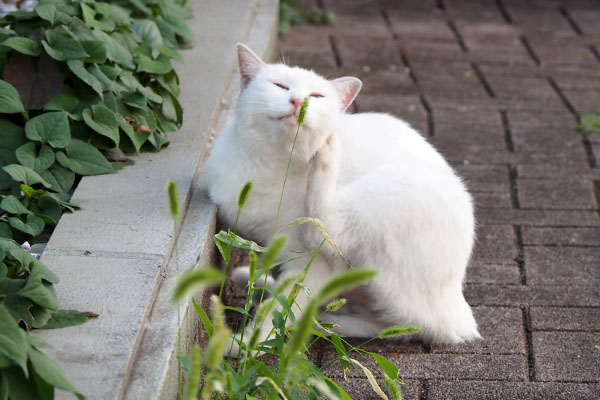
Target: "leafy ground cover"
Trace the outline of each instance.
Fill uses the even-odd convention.
[[[55,387],[71,391],[82,397],[69,383],[54,363],[42,353],[45,343],[33,333],[33,329],[50,329],[84,322],[93,315],[59,309],[54,286],[59,278],[27,251],[29,244],[46,243],[62,214],[74,211],[79,207],[69,201],[73,190],[81,176],[112,173],[131,162],[125,154],[159,150],[168,144],[164,134],[181,126],[183,111],[178,101],[179,81],[171,62],[182,58],[176,50],[190,45],[194,37],[184,20],[190,16],[185,7],[185,0],[127,0],[105,1],[40,0],[33,11],[15,11],[0,18],[0,98],[0,324],[0,399],[21,398],[52,399]]]

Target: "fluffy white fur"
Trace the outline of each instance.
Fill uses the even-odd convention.
[[[226,225],[233,226],[237,211],[237,197],[242,186],[251,179],[253,190],[236,226],[241,235],[265,244],[271,240],[285,171],[297,127],[296,118],[298,101],[310,96],[305,122],[300,131],[294,152],[281,209],[280,228],[301,216],[321,218],[352,268],[372,268],[378,271],[376,278],[360,289],[347,293],[348,303],[335,313],[322,315],[323,320],[337,324],[336,329],[343,336],[370,337],[392,325],[413,325],[421,327],[420,338],[429,343],[454,344],[480,337],[470,308],[462,295],[462,287],[474,240],[474,220],[472,199],[464,185],[441,155],[418,133],[404,122],[392,116],[379,113],[345,114],[345,110],[359,91],[362,82],[350,77],[327,80],[311,71],[279,64],[265,64],[245,46],[237,45],[243,85],[234,117],[216,141],[206,164],[205,185],[212,200],[218,205],[220,218]],[[307,288],[314,293],[334,274],[349,266],[325,245],[311,268],[305,281]],[[285,232],[289,237],[285,259],[295,256],[294,251],[313,251],[323,239],[319,232],[308,224]],[[308,261],[304,258],[284,265],[280,277],[302,270]],[[236,281],[243,281],[244,271],[235,273]],[[300,306],[307,300],[303,294],[298,299]]]

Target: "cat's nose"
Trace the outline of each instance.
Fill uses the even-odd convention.
[[[291,105],[292,103],[296,109],[301,106],[302,102],[302,99],[294,97],[291,97],[289,101],[290,101]]]

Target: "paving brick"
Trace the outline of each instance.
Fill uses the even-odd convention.
[[[540,127],[520,128],[511,129],[512,143],[516,152],[560,155],[566,158],[571,158],[577,160],[586,160],[585,150],[582,144],[581,135],[573,130],[568,129],[568,125],[561,128],[553,128],[545,126]]]
[[[365,41],[370,41],[386,39],[390,39],[392,36],[392,32],[388,27],[384,19],[380,14],[368,15],[348,15],[342,14],[337,17],[335,25],[335,32],[337,36],[360,37],[366,39]]]
[[[554,65],[558,66],[567,65],[577,65],[578,69],[584,66],[597,67],[597,61],[587,45],[586,45],[576,38],[570,39],[549,40],[546,36],[541,37],[529,37],[529,43],[542,65]]]
[[[571,16],[585,35],[600,36],[600,27],[598,23],[600,19],[600,12],[597,8],[597,6],[588,7],[584,8],[573,7],[569,6],[568,8],[570,16]]]
[[[519,381],[525,380],[527,376],[526,357],[521,355],[441,354],[403,354],[390,356],[389,359],[400,368],[400,374],[401,378],[422,379],[483,379]]]
[[[355,101],[360,112],[364,112],[373,111],[390,113],[404,120],[426,137],[428,132],[427,114],[420,100],[417,96],[386,95],[382,94],[376,95],[370,94],[361,94]]]
[[[512,264],[515,258],[518,254],[514,229],[512,225],[491,225],[483,224],[477,227],[475,248],[472,256],[473,262],[481,262],[489,264]]]
[[[528,284],[535,285],[541,285],[560,284],[582,286],[598,286],[600,282],[600,247],[592,248],[570,247],[536,247],[524,247],[525,266]]]
[[[379,400],[382,398],[374,392],[371,385],[366,377],[354,377],[350,378],[346,381],[341,377],[334,379],[348,394],[352,399],[371,400]],[[406,380],[401,387],[403,399],[410,400],[408,399],[416,400],[420,399],[422,388],[421,382],[414,380]],[[383,379],[377,379],[379,386],[387,393]]]
[[[520,284],[521,279],[519,266],[516,262],[509,264],[487,264],[472,261],[467,271],[466,282],[468,283],[485,284],[512,284],[516,285]]]
[[[433,61],[448,61],[465,60],[466,56],[463,51],[455,40],[450,40],[428,41],[424,40],[420,41],[404,40],[399,40],[399,44],[402,51],[408,58],[411,61],[420,61],[424,62]]]
[[[585,114],[589,113],[593,114],[597,114],[600,109],[600,92],[593,90],[564,90],[564,93],[579,114]]]
[[[435,19],[428,15],[425,15],[419,18],[411,15],[407,15],[401,11],[390,10],[388,14],[392,31],[401,42],[406,43],[413,41],[422,41],[455,43],[455,36],[446,20],[441,18]]]
[[[479,327],[480,334],[484,338],[470,343],[451,346],[432,346],[431,350],[435,353],[446,353],[450,354],[457,353],[498,354],[526,354],[525,341],[525,335],[523,325],[523,318],[521,309],[517,307],[490,307],[481,306],[473,308],[474,315]]]
[[[560,108],[564,107],[560,99],[551,87],[547,80],[543,78],[531,77],[521,77],[503,76],[488,74],[486,77],[494,92],[498,98],[515,104],[528,103],[539,108]]]
[[[467,302],[473,306],[483,305],[494,306],[557,306],[580,307],[596,307],[600,306],[600,299],[597,293],[597,288],[589,286],[537,286],[515,285],[493,285],[467,284],[464,291]]]
[[[572,38],[576,37],[576,33],[569,24],[566,18],[560,14],[558,7],[546,8],[536,7],[534,12],[529,8],[507,5],[509,12],[517,25],[521,26],[527,36],[537,35],[541,35],[554,38]]]
[[[479,191],[504,193],[509,191],[509,169],[505,166],[483,165],[467,164],[469,165],[459,164],[454,167],[467,184],[470,190]]]
[[[476,215],[477,219],[480,223],[491,224],[525,224],[535,226],[600,226],[600,220],[597,212],[593,211],[573,210],[541,210],[537,209],[525,210],[485,209],[487,210],[476,210]]]
[[[558,330],[575,331],[600,331],[600,308],[566,308],[544,307],[531,307],[530,312],[532,328],[535,330],[547,330],[554,331]]]
[[[343,16],[349,15],[350,16],[361,16],[361,15],[373,17],[377,16],[380,12],[376,0],[349,0],[343,1],[327,0],[323,0],[323,7],[325,10],[334,11],[336,15]]]
[[[448,62],[443,60],[429,61],[418,61],[411,61],[411,66],[418,79],[419,86],[431,97],[440,97],[453,99],[457,98],[480,99],[489,99],[484,89],[472,68],[467,62],[459,61]]]
[[[533,332],[532,337],[534,356],[534,365],[536,378],[541,381],[597,382],[598,378],[598,361],[600,357],[600,333],[578,332]]]
[[[517,179],[519,203],[522,208],[568,209],[595,209],[597,206],[594,194],[592,182],[587,180],[572,179],[568,181],[553,179],[522,179]]]
[[[280,39],[280,46],[282,58],[287,64],[298,66],[305,68],[318,70],[322,68],[336,68],[335,56],[329,42],[330,29],[321,27],[294,26],[290,34],[281,36]],[[314,43],[321,43],[315,47]]]
[[[480,191],[469,189],[474,199],[475,208],[481,209],[492,208],[499,208],[508,209],[512,208],[512,201],[511,196],[509,192],[494,192]]]
[[[414,95],[418,93],[418,89],[408,74],[401,65],[394,65],[387,70],[382,70],[378,69],[365,71],[361,68],[356,68],[357,70],[350,74],[342,73],[338,74],[339,76],[348,75],[352,75],[357,77],[362,80],[363,84],[360,94],[360,98],[365,94],[370,94],[377,95],[388,94],[398,96]]]
[[[479,0],[462,0],[464,1],[447,3],[446,10],[447,14],[453,19],[461,21],[464,20],[473,20],[478,22],[485,21],[490,24],[495,23],[504,22],[504,19],[498,7],[493,7],[490,2],[483,2]]]
[[[569,179],[573,176],[582,177],[588,177],[592,178],[594,175],[594,171],[590,170],[587,165],[579,168],[553,164],[548,165],[546,164],[541,165],[536,164],[517,165],[517,176],[524,178],[542,178]]]
[[[528,245],[557,245],[562,246],[575,245],[582,246],[580,245],[600,246],[600,228],[583,228],[557,227],[553,228],[547,227],[538,227],[522,226],[522,232],[523,244]]]
[[[486,379],[518,381],[525,380],[527,375],[526,359],[525,355],[512,355],[462,354],[387,354],[386,358],[399,367],[399,374],[402,379]],[[341,376],[341,370],[339,364],[334,364],[324,369],[324,373],[329,376]],[[346,373],[351,380],[365,375],[361,370],[352,370]],[[372,372],[377,377],[381,376],[381,371],[373,368]]]
[[[526,400],[571,400],[575,399],[582,400],[591,400],[598,399],[598,393],[600,389],[597,385],[591,384],[562,383],[546,382],[542,383],[534,382],[503,382],[481,381],[432,381],[428,387],[428,400],[478,400],[483,399]]]
[[[355,37],[334,35],[334,39],[341,61],[342,66],[346,67],[355,65],[372,69],[382,69],[387,70],[392,66],[397,66],[401,64],[398,47],[393,39],[385,39],[370,41],[359,41]]]

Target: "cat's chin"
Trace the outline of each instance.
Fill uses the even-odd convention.
[[[277,122],[283,125],[287,128],[292,129],[296,129],[297,127],[297,119],[296,115],[292,113],[292,114],[285,115],[278,117],[270,117],[273,121]]]

